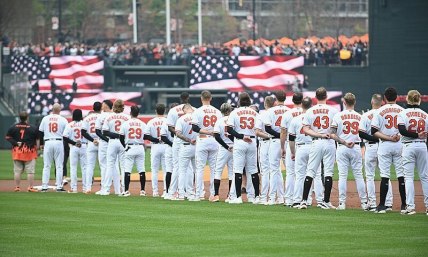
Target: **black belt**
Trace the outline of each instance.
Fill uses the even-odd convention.
[[[272,138],[267,138],[265,139],[261,139],[261,141],[268,141]]]
[[[255,136],[247,136],[250,138],[255,138]],[[241,141],[243,139],[242,137]],[[246,136],[245,134],[244,137]],[[239,138],[238,137],[238,139],[239,139]]]
[[[300,146],[305,145],[309,145],[313,143],[298,143],[295,145]]]
[[[331,138],[321,138],[315,137],[311,139],[314,141],[317,140],[328,140]]]
[[[367,142],[367,144],[371,145],[378,144],[378,142]]]
[[[129,143],[131,144],[126,144],[129,145],[144,145],[144,143]]]
[[[43,141],[62,141],[62,139],[55,138],[53,139],[47,139]]]
[[[190,145],[190,143],[183,143],[183,145]]]
[[[425,141],[409,141],[405,142],[401,142],[404,144],[417,143],[425,143]]]
[[[354,142],[354,146],[357,145],[358,145],[362,142]],[[346,146],[346,145],[338,142],[338,145],[342,145]]]
[[[152,142],[152,144],[164,144],[164,142],[159,142],[155,143],[157,142]]]

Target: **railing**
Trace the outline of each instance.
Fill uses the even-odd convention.
[[[17,113],[21,111],[26,111],[28,107],[28,89],[30,88],[30,84],[28,81],[28,76],[23,73],[18,74],[4,74],[3,77],[3,96],[2,96],[4,100],[14,113]]]

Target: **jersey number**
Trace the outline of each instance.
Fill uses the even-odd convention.
[[[58,131],[58,124],[56,123],[49,123],[49,132],[53,132],[54,133]]]
[[[342,124],[345,126],[343,130],[344,135],[345,134],[349,134],[351,133],[355,135],[358,134],[358,128],[359,124],[358,122],[354,122],[346,121]]]
[[[314,120],[313,126],[319,129],[321,128],[323,129],[327,129],[329,128],[330,120],[329,122],[329,117],[327,116],[321,116],[323,117],[318,116],[317,118],[316,116],[315,122]],[[322,123],[324,124],[321,124]]]
[[[95,132],[95,123],[90,123],[90,133],[94,134]]]
[[[276,128],[277,127],[280,127],[281,126],[282,116],[279,116],[275,123]]]
[[[73,130],[75,131],[74,132],[75,136],[74,137],[76,140],[81,139],[81,130],[77,128]]]
[[[254,118],[252,117],[240,117],[240,128],[243,129],[253,129],[254,127]]]
[[[158,127],[156,128],[157,132],[157,138],[160,138],[161,136],[161,127]]]
[[[206,127],[210,127],[208,126],[214,127],[217,120],[217,116],[213,115],[212,116],[206,115],[205,115],[203,119],[203,126]]]
[[[141,139],[142,135],[142,129],[140,128],[130,128],[129,131],[128,138],[131,139]]]
[[[414,119],[410,119],[412,120],[409,120],[409,126],[408,130],[411,132],[418,133],[423,132],[425,130],[425,126],[426,126],[425,120],[421,119],[418,121]]]
[[[120,131],[121,121],[120,120],[116,120],[115,123],[115,131],[118,132]]]
[[[385,128],[390,129],[394,127],[395,128],[397,128],[397,118],[398,116],[393,117],[392,115],[386,115],[385,118],[387,121],[387,125],[386,123]]]
[[[25,129],[21,129],[20,132],[20,139],[23,139],[25,133]]]

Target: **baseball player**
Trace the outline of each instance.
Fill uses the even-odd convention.
[[[176,135],[180,141],[179,158],[179,165],[178,198],[172,200],[183,200],[187,197],[188,201],[200,201],[200,195],[195,193],[193,183],[194,179],[194,175],[193,171],[196,171],[195,148],[197,137],[196,133],[192,131],[192,113],[194,112],[193,107],[189,104],[184,104],[183,109],[184,115],[180,117],[177,121],[175,128]],[[189,165],[193,168],[194,169],[189,169]]]
[[[313,142],[310,150],[307,171],[304,185],[303,198],[299,209],[306,209],[308,196],[311,188],[312,182],[321,163],[323,160],[325,179],[324,185],[325,189],[324,194],[324,201],[317,206],[323,209],[330,209],[335,208],[330,202],[330,196],[333,182],[332,180],[334,168],[336,147],[334,141],[330,139],[331,125],[334,116],[338,111],[334,108],[326,104],[327,96],[327,92],[325,88],[321,87],[316,90],[316,97],[318,104],[312,107],[305,113],[303,121],[303,132],[312,137]]]
[[[221,182],[221,176],[224,168],[227,164],[228,173],[229,185],[229,191],[227,201],[230,197],[231,188],[231,184],[233,179],[233,154],[232,156],[233,148],[233,137],[230,137],[226,130],[227,125],[227,121],[231,112],[234,108],[228,103],[223,103],[220,108],[223,117],[218,120],[215,125],[213,131],[215,140],[219,143],[221,147],[219,149],[216,158],[215,168],[214,187],[214,197],[209,199],[212,202],[219,202],[219,190]]]
[[[148,136],[144,135],[144,133],[147,129],[145,123],[138,118],[139,113],[140,109],[136,106],[132,106],[130,111],[131,117],[130,119],[126,120],[123,117],[123,122],[120,128],[119,135],[120,133],[120,142],[124,149],[123,158],[124,166],[123,164],[124,182],[124,192],[118,196],[127,197],[131,195],[129,191],[131,173],[135,163],[137,170],[139,174],[141,191],[140,189],[140,196],[145,196],[145,184],[146,180],[145,173],[145,152],[144,141]],[[118,116],[114,121],[120,120]],[[113,138],[112,142],[115,142]],[[107,158],[109,159],[109,154]],[[107,120],[108,123],[108,117]]]
[[[158,172],[161,165],[164,177],[163,181],[165,182],[166,165],[165,164],[165,153],[167,145],[161,140],[161,129],[166,123],[166,118],[164,117],[165,109],[165,104],[156,104],[156,116],[147,123],[145,134],[157,140],[151,142],[151,163],[152,181],[153,197],[159,197],[158,188]],[[165,184],[163,188],[165,189]]]
[[[261,183],[260,204],[266,205],[268,202],[270,179],[269,152],[269,148],[271,139],[271,135],[266,133],[265,129],[265,125],[263,121],[268,119],[269,114],[268,110],[274,106],[275,101],[274,97],[270,96],[266,96],[264,100],[264,106],[265,110],[261,111],[257,118],[255,128],[256,126],[256,134],[259,138],[259,162],[261,177]]]
[[[201,94],[201,98],[202,106],[194,111],[192,115],[192,130],[198,134],[195,152],[196,168],[196,196],[199,196],[202,201],[204,198],[204,186],[203,175],[205,166],[208,160],[208,162],[210,169],[210,199],[214,199],[214,184],[215,162],[218,150],[218,145],[213,136],[213,130],[217,121],[222,118],[221,112],[210,104],[212,99],[211,93],[205,90]]]
[[[302,201],[303,189],[309,155],[312,144],[312,138],[304,134],[302,130],[303,126],[304,113],[312,106],[312,99],[309,97],[304,97],[301,102],[302,114],[292,118],[290,123],[287,127],[286,132],[289,138],[289,152],[291,160],[295,161],[294,167],[295,171],[295,176],[293,198],[292,208],[299,208]],[[319,166],[314,180],[315,196],[318,204],[322,204],[323,200],[323,193],[324,189],[321,178],[321,167]],[[311,205],[312,200],[308,200],[307,204]]]
[[[113,105],[113,103],[109,100],[104,100],[102,104],[102,111],[103,111],[97,118],[95,124],[95,130],[96,134],[99,138],[98,153],[98,157],[100,169],[101,181],[101,190],[96,192],[96,194],[100,194],[104,192],[102,189],[104,188],[106,175],[107,153],[108,141],[109,141],[108,137],[104,136],[102,133],[102,128],[106,117],[110,115]]]
[[[415,194],[414,189],[414,171],[415,167],[419,171],[419,176],[423,191],[426,210],[426,214],[428,215],[428,168],[427,161],[428,154],[427,152],[426,141],[428,129],[428,115],[425,111],[421,110],[419,106],[421,102],[421,96],[419,92],[415,90],[410,90],[407,95],[407,109],[403,110],[398,117],[398,125],[399,131],[402,136],[401,141],[403,145],[402,159],[402,163],[404,171],[406,192],[406,201],[407,207],[404,214],[411,215],[415,214],[415,207],[414,198]]]
[[[62,139],[62,135],[66,126],[68,123],[66,119],[60,115],[61,107],[57,102],[52,108],[52,113],[44,117],[41,122],[39,128],[40,134],[40,138],[43,138],[45,143],[41,142],[41,148],[43,149],[44,163],[42,182],[42,192],[47,192],[50,175],[51,163],[55,160],[56,172],[56,192],[65,192],[62,186],[63,180],[63,161],[64,149]]]
[[[113,111],[110,115],[106,117],[102,127],[103,135],[109,137],[108,145],[107,150],[107,164],[105,184],[103,186],[103,192],[99,195],[108,195],[111,193],[109,191],[113,180],[115,192],[116,196],[121,194],[121,181],[120,179],[125,169],[124,166],[124,148],[119,139],[120,137],[119,135],[122,124],[130,119],[130,115],[123,113],[124,108],[124,104],[122,100],[118,99],[113,104]],[[119,162],[120,172],[115,168],[117,159]],[[141,192],[140,195],[145,194],[144,192]]]
[[[173,135],[174,133],[174,138],[172,147],[173,161],[171,178],[171,182],[169,188],[169,192],[170,196],[167,198],[174,198],[171,196],[176,196],[177,191],[178,187],[178,178],[179,174],[178,170],[179,164],[179,159],[178,159],[181,140],[175,136],[175,126],[178,119],[180,117],[184,114],[183,110],[183,106],[189,102],[189,95],[187,92],[183,92],[180,96],[182,104],[170,109],[167,116],[167,121],[168,129]]]
[[[77,172],[78,164],[80,163],[81,170],[82,176],[82,192],[86,192],[87,179],[86,174],[86,158],[87,140],[82,135],[81,131],[83,124],[82,120],[83,118],[82,111],[79,109],[75,109],[72,114],[72,122],[68,123],[63,133],[63,139],[66,143],[71,144],[70,151],[70,173],[71,181],[69,193],[77,193]]]
[[[374,178],[375,178],[375,170],[378,164],[378,155],[377,155],[379,139],[375,137],[371,134],[371,123],[373,118],[377,113],[382,104],[382,96],[379,94],[374,94],[371,100],[372,110],[367,112],[362,115],[361,120],[359,124],[359,134],[360,138],[365,140],[364,165],[366,180],[368,198],[368,202],[367,211],[376,211],[376,194]],[[389,180],[389,189],[387,194],[386,203],[387,208],[392,208],[393,197],[392,190],[392,186]]]
[[[276,91],[275,94],[277,101],[276,106],[272,107],[268,111],[267,119],[264,120],[265,128],[266,132],[272,136],[269,146],[269,158],[270,186],[269,199],[268,204],[271,205],[275,204],[276,200],[281,204],[285,203],[284,202],[284,191],[283,178],[280,163],[281,165],[281,150],[280,141],[281,121],[282,117],[290,108],[284,105],[286,97],[285,91]],[[289,205],[291,206],[291,202]]]
[[[394,165],[399,185],[399,189],[401,200],[401,211],[403,214],[406,210],[406,198],[404,176],[402,164],[402,143],[399,141],[400,139],[397,122],[399,114],[403,111],[402,107],[396,104],[397,92],[395,88],[387,88],[385,91],[384,96],[386,104],[379,108],[377,115],[373,117],[371,131],[374,136],[380,139],[378,150],[379,166],[381,179],[380,188],[380,202],[376,209],[375,213],[386,213],[387,208],[385,204],[387,194],[389,187],[390,169],[392,163]]]
[[[14,191],[17,192],[21,191],[20,186],[21,175],[25,170],[27,174],[28,185],[27,192],[38,192],[38,190],[34,189],[33,186],[35,167],[37,156],[37,149],[39,146],[39,136],[38,132],[37,127],[33,126],[28,123],[28,113],[24,111],[19,113],[19,118],[20,122],[15,124],[9,128],[5,139],[11,143],[12,147],[12,157],[14,165],[14,173],[15,187]]]
[[[169,194],[169,189],[171,181],[172,174],[173,168],[173,152],[172,154],[173,138],[174,134],[173,134],[169,131],[167,123],[165,122],[161,127],[161,141],[167,144],[165,151],[165,167],[166,169],[165,174],[166,172],[165,179],[165,193],[163,196],[164,199],[169,200],[171,199],[171,194]],[[169,108],[170,109],[174,108],[174,107],[178,106],[178,103],[172,103]]]
[[[257,112],[250,108],[251,102],[250,96],[246,92],[239,94],[239,101],[240,107],[236,109],[231,113],[227,122],[228,127],[226,131],[235,138],[233,152],[233,166],[235,177],[235,182],[236,198],[230,200],[228,204],[242,204],[241,192],[243,168],[245,168],[248,175],[251,175],[252,183],[254,187],[255,195],[254,204],[258,204],[260,202],[259,189],[259,179],[257,167],[257,149],[255,137],[256,133],[255,130],[255,123],[258,116]]]
[[[292,100],[294,107],[288,111],[283,114],[281,120],[281,131],[280,136],[281,154],[285,160],[286,174],[285,195],[284,200],[286,206],[292,206],[293,202],[294,189],[295,179],[295,161],[291,159],[290,149],[288,145],[286,144],[288,140],[286,139],[288,138],[287,131],[292,119],[298,116],[302,113],[302,109],[301,105],[303,97],[303,94],[299,92],[295,92],[293,96]]]
[[[346,210],[346,201],[347,183],[348,171],[351,167],[354,176],[361,204],[361,208],[366,211],[367,207],[367,196],[362,171],[362,155],[360,146],[361,140],[358,134],[359,123],[361,119],[361,115],[354,110],[354,107],[356,102],[355,95],[351,93],[347,93],[344,97],[345,110],[336,114],[333,119],[332,126],[331,124],[332,132],[331,136],[338,144],[336,155],[336,158],[338,166],[339,176],[339,203],[337,210]]]
[[[93,112],[91,113],[83,119],[83,123],[81,131],[82,132],[82,136],[88,140],[87,148],[86,153],[86,178],[85,176],[86,186],[84,183],[83,187],[87,190],[83,193],[90,194],[91,190],[95,164],[98,157],[98,152],[99,138],[96,133],[95,130],[96,121],[100,113],[102,106],[101,102],[95,102],[93,105]]]

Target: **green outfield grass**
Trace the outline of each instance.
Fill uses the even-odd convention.
[[[10,150],[0,150],[0,165],[1,169],[0,174],[0,180],[13,180],[13,163],[11,158],[11,154]],[[41,180],[43,167],[43,158],[38,158],[36,164],[36,170],[35,179]],[[146,171],[150,171],[150,150],[146,150],[145,167]],[[97,162],[95,167],[94,176],[100,176],[100,172],[99,167]],[[395,170],[392,166],[391,171],[391,176],[392,180],[396,180]],[[338,178],[338,174],[337,165],[335,165],[334,175],[334,179],[337,180]],[[380,172],[376,172],[375,180],[380,180],[379,173]],[[52,166],[51,171],[51,178],[55,177],[54,173],[54,169]],[[351,172],[349,174],[349,180],[353,180],[353,176]],[[78,169],[78,177],[81,177],[80,166]],[[415,180],[419,180],[417,172],[415,175]]]
[[[0,193],[0,256],[341,256],[428,256],[428,218],[424,213],[406,217],[396,212],[384,214],[376,214],[359,210],[347,210],[342,212],[312,208],[307,210],[297,210],[278,206],[230,205],[223,203],[166,201],[158,198],[146,198],[136,197],[122,198],[111,196],[106,197],[55,193]]]

